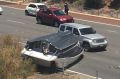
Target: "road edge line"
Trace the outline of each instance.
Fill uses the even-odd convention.
[[[71,70],[67,69],[69,70],[66,70],[66,71],[74,73],[81,75],[87,76],[95,79],[101,79],[103,78],[98,78],[93,76],[82,73]]]
[[[90,22],[100,24],[107,25],[111,26],[120,27],[119,25],[116,25],[104,23],[100,22],[87,20],[74,18],[74,19],[79,20]]]
[[[23,9],[12,7],[5,5],[1,5],[1,6],[14,9],[21,10],[26,10],[24,9]]]

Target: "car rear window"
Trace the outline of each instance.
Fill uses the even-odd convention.
[[[29,7],[36,8],[36,5],[32,4],[30,4]]]

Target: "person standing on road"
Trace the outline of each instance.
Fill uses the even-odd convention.
[[[69,8],[67,3],[65,3],[64,6],[64,12],[68,15]]]

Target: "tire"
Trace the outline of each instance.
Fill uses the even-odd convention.
[[[42,19],[37,17],[36,16],[37,24],[42,24]]]
[[[54,27],[59,27],[59,24],[61,24],[57,21],[54,22]]]
[[[90,44],[88,43],[84,43],[83,46],[84,51],[87,52],[90,50]]]
[[[25,11],[25,15],[29,15],[29,13],[26,9]]]
[[[101,47],[101,49],[105,51],[106,49],[106,45],[105,47]]]

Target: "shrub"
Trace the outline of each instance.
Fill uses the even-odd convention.
[[[77,8],[85,6],[84,5],[85,0],[77,0],[72,4],[73,6],[73,7]]]
[[[101,0],[85,0],[85,2],[84,7],[90,9],[98,9],[103,7],[103,1]]]
[[[24,79],[29,75],[32,75],[30,74],[34,73],[35,69],[34,67],[36,66],[31,64],[31,60],[25,60],[24,62],[20,56],[20,53],[22,48],[19,43],[19,40],[11,35],[6,35],[4,36],[0,36],[1,37],[0,42],[0,79],[12,79],[23,78],[24,76]]]
[[[111,8],[120,9],[120,0],[113,0],[110,5]]]
[[[60,0],[50,0],[50,2],[54,3],[58,3],[62,1]]]

